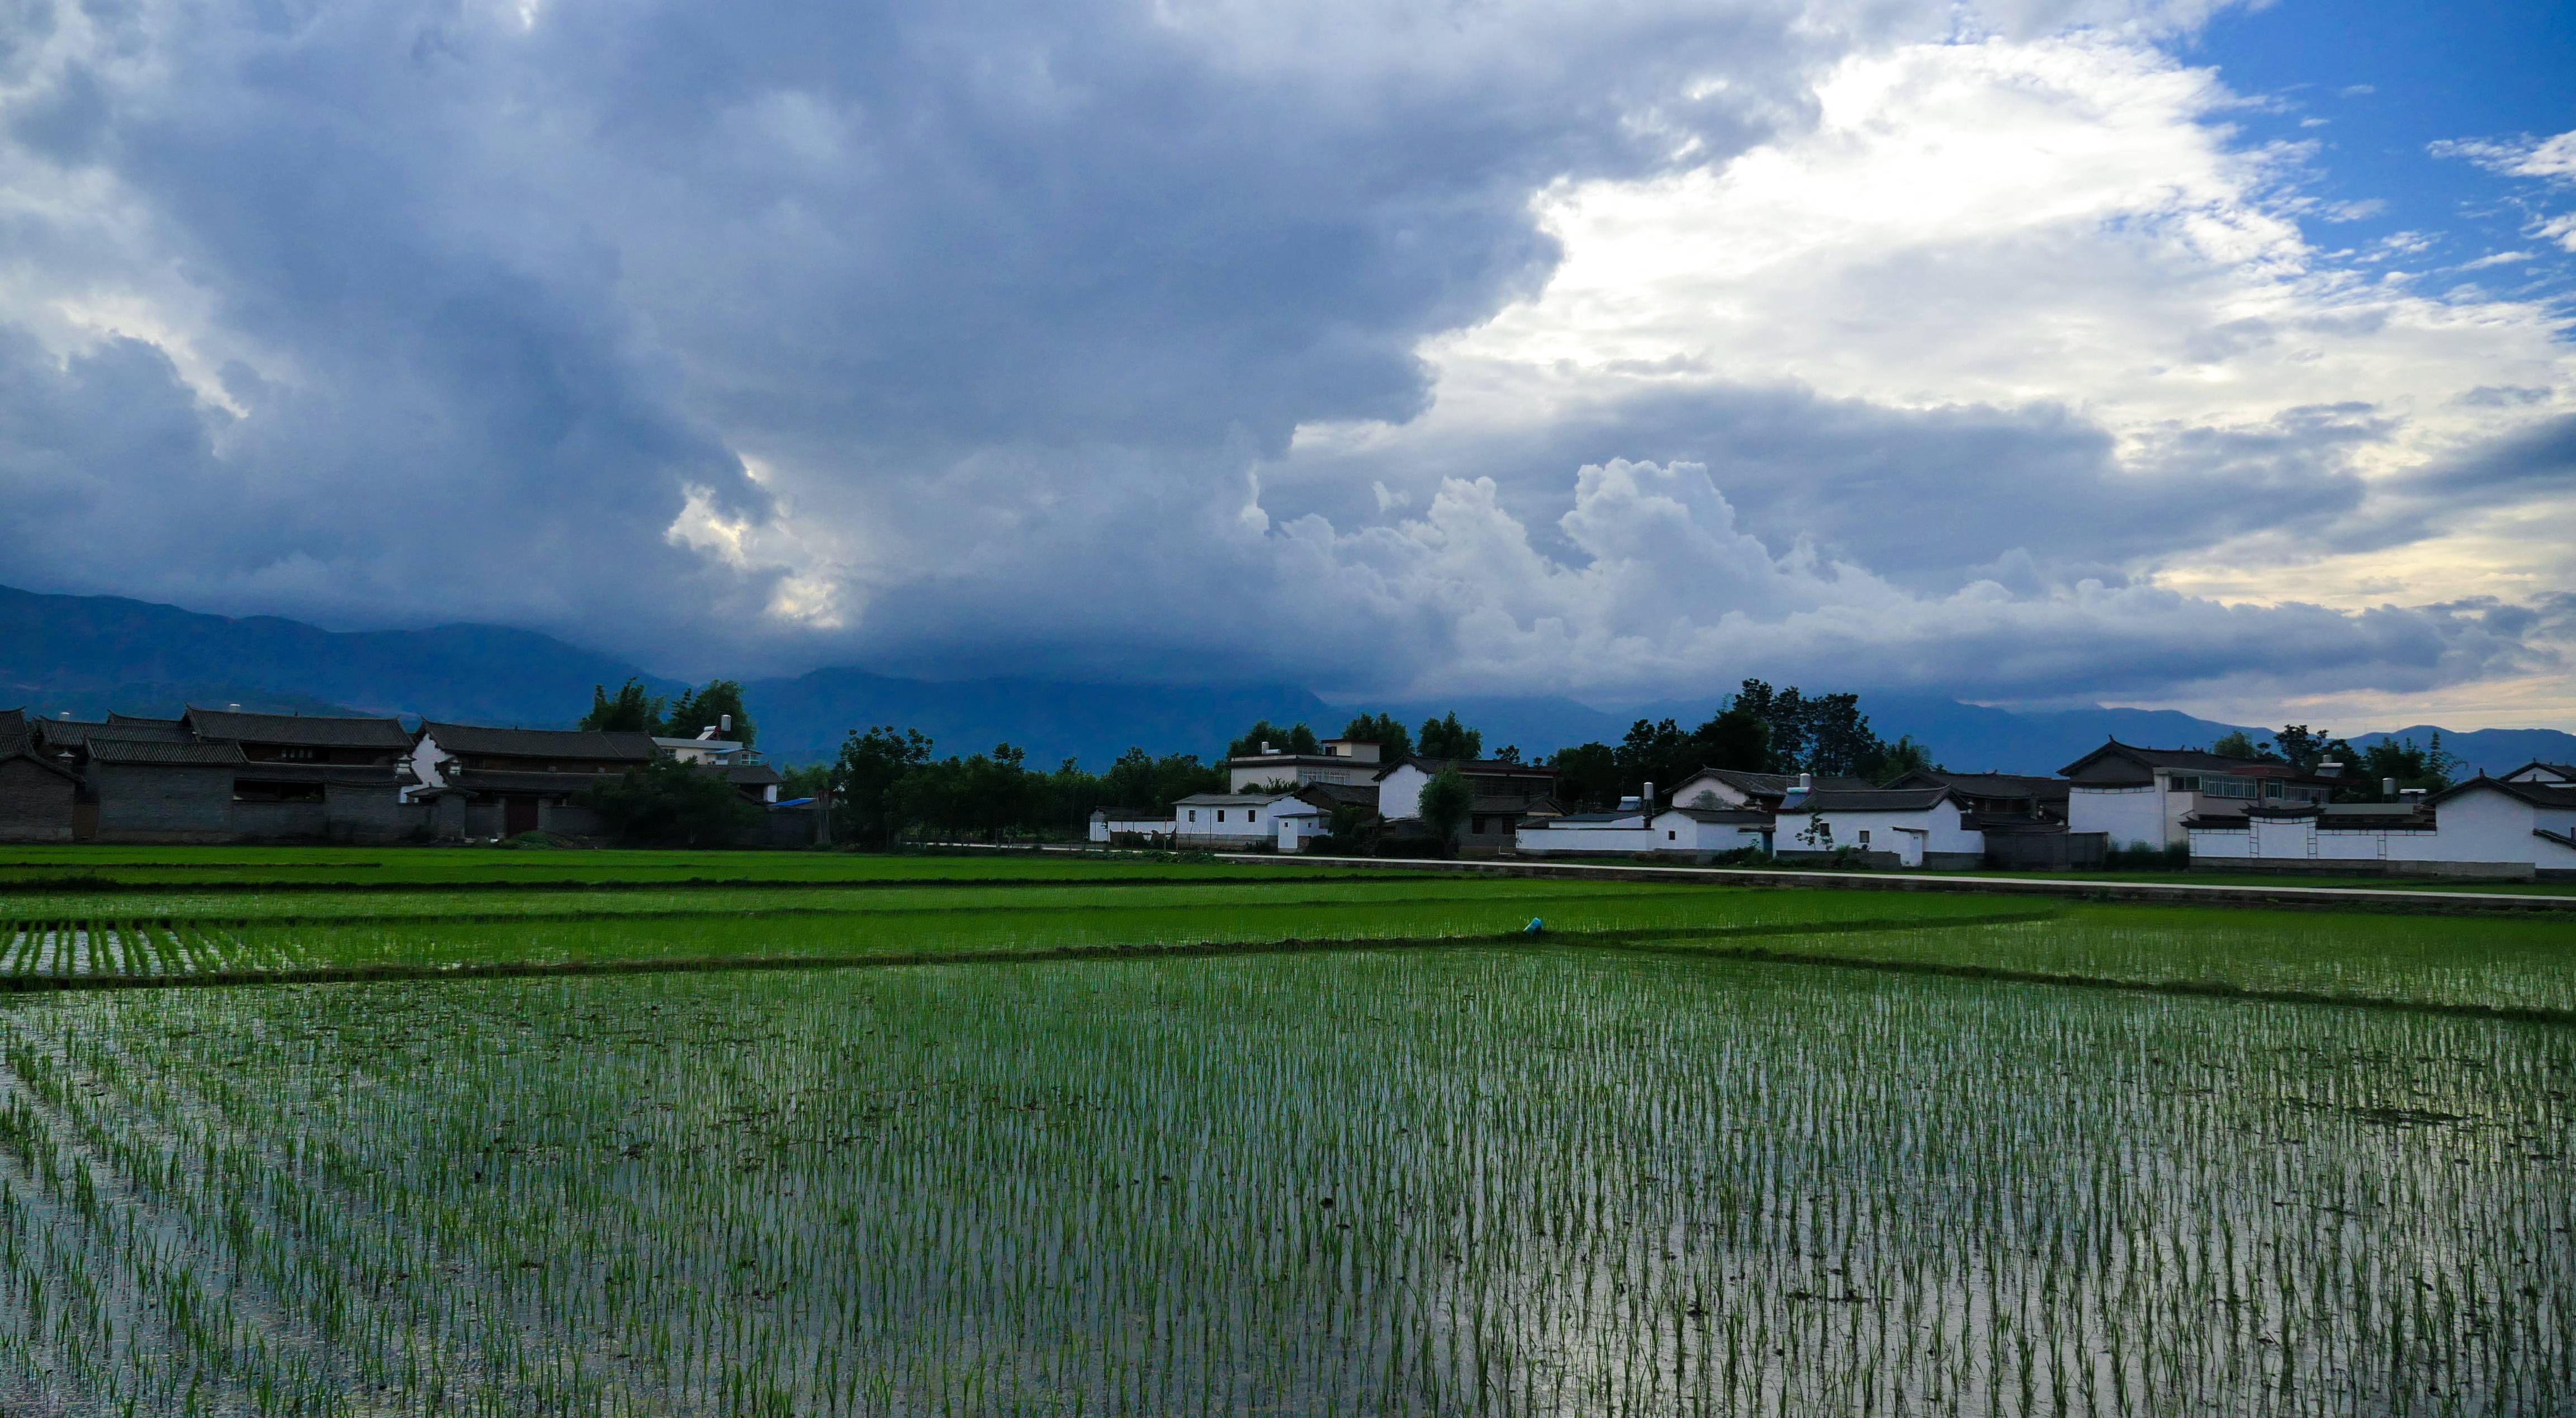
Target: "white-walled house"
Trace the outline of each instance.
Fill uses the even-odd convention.
[[[2194,819],[2189,828],[2193,867],[2201,869],[2450,876],[2501,879],[2576,879],[2576,783],[2480,777],[2433,795],[2422,804],[2331,804],[2320,807],[2257,807],[2238,814]]]
[[[2191,822],[2240,815],[2250,806],[2321,805],[2330,800],[2342,780],[2306,774],[2285,764],[2231,758],[2197,749],[2147,749],[2113,741],[2061,770],[2068,783],[2066,825],[2072,834],[2103,833],[2111,848],[2183,846],[2190,841]]]
[[[1240,848],[1275,843],[1278,834],[1274,810],[1287,803],[1304,810],[1313,807],[1289,793],[1204,793],[1182,798],[1174,804],[1173,838],[1178,845],[1205,848]]]
[[[1901,789],[1821,790],[1784,802],[1776,814],[1774,853],[1783,861],[1818,862],[1847,847],[1865,852],[1876,864],[1914,868],[1974,868],[1984,864],[1984,834],[1974,825],[1969,798],[1950,787]]]
[[[1119,836],[1172,837],[1177,829],[1174,814],[1169,810],[1113,808],[1096,809],[1090,818],[1089,841],[1104,845]]]
[[[1515,835],[1515,853],[1530,856],[1603,855],[1623,856],[1654,855],[1698,859],[1753,848],[1770,849],[1774,815],[1757,809],[1670,807],[1650,813],[1642,809],[1613,812],[1531,817],[1521,820]]]

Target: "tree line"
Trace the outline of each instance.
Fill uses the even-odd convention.
[[[2218,738],[2210,752],[2229,758],[2286,765],[2312,775],[2325,762],[2342,764],[2341,775],[2367,780],[2364,788],[2340,790],[2337,797],[2361,802],[2376,799],[2383,781],[2393,779],[2401,789],[2441,790],[2454,785],[2461,761],[2443,747],[2439,731],[2431,732],[2429,744],[2419,745],[2411,738],[2383,740],[2358,751],[2347,741],[2303,724],[2291,724],[2274,733],[2262,744],[2241,729]]]

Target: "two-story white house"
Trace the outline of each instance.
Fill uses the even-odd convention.
[[[1278,784],[1327,783],[1354,786],[1372,785],[1387,765],[1381,760],[1381,745],[1369,740],[1331,739],[1320,742],[1321,753],[1303,755],[1279,751],[1267,743],[1260,744],[1256,753],[1227,758],[1224,765],[1229,775],[1229,791],[1237,793],[1256,791]]]
[[[2329,774],[2306,774],[2288,765],[2233,758],[2197,749],[2150,749],[2123,744],[2113,740],[2061,770],[2068,781],[2066,819],[2070,833],[2104,833],[2111,848],[2183,846],[2190,841],[2190,822],[2241,815],[2248,806],[2323,805],[2345,780]]]

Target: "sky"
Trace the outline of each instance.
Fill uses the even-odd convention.
[[[889,674],[1294,682],[1336,698],[1562,694],[1605,706],[1717,694],[1749,674],[1815,688],[1935,691],[1986,704],[2171,706],[2238,722],[2576,726],[2576,18],[2565,5],[2078,0],[1321,1],[1005,0],[0,0],[0,583],[366,628],[481,620],[548,631],[679,676],[859,665]]]

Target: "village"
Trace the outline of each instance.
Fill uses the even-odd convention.
[[[2126,865],[2225,871],[2539,880],[2576,878],[2576,765],[2535,762],[2430,790],[2369,778],[2332,759],[2305,767],[2190,748],[2155,749],[2110,741],[2049,777],[1912,766],[1882,778],[1703,767],[1584,802],[1549,763],[1414,753],[1409,745],[1347,735],[1288,746],[1254,738],[1212,766],[1223,788],[1090,811],[1084,837],[1095,848],[1716,863],[1920,871],[2094,871]],[[0,841],[37,843],[401,845],[547,838],[579,843],[618,835],[601,791],[650,770],[724,785],[744,827],[726,845],[809,849],[834,842],[832,787],[782,798],[783,776],[723,720],[688,737],[608,729],[522,728],[190,707],[173,719],[112,714],[97,722],[0,710]]]
[[[747,744],[724,737],[729,721],[687,738],[608,730],[506,728],[424,721],[409,729],[398,718],[271,714],[191,707],[174,719],[111,715],[102,721],[31,717],[22,709],[0,710],[0,841],[199,845],[305,843],[369,846],[504,840],[535,833],[576,840],[610,835],[594,791],[660,765],[684,768],[738,798],[749,846],[808,846],[828,842],[828,818],[813,798],[780,800],[781,775]]]
[[[2150,749],[2111,741],[2050,777],[1912,768],[1888,780],[1704,768],[1667,787],[1644,782],[1608,810],[1569,810],[1560,802],[1554,769],[1498,760],[1382,759],[1374,742],[1328,739],[1314,755],[1267,751],[1226,759],[1230,791],[1192,795],[1159,810],[1102,809],[1092,816],[1091,841],[1299,853],[1356,812],[1382,824],[1422,825],[1426,789],[1450,774],[1468,790],[1447,839],[1459,855],[1715,862],[1768,860],[1789,866],[1932,870],[2095,870],[2123,857],[2212,870],[2511,879],[2576,879],[2576,765],[2531,762],[2501,777],[2478,776],[2435,792],[2365,779],[2328,760],[2310,770],[2194,749]]]

